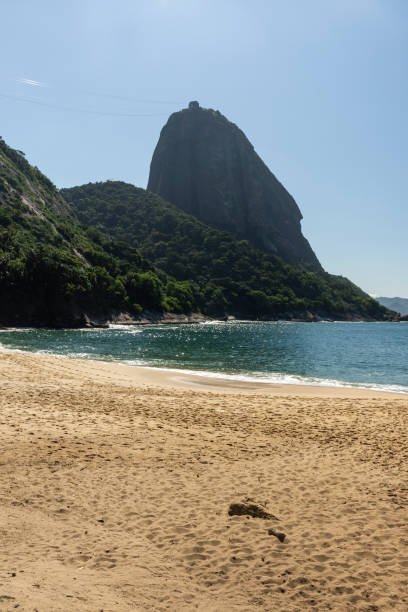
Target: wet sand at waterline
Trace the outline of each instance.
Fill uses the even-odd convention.
[[[336,388],[235,383],[151,369],[44,356],[2,352],[0,356],[0,533],[0,610],[57,611],[197,610],[208,611],[408,610],[408,398],[404,395]],[[230,503],[253,500],[277,518],[229,516]],[[268,532],[271,528],[286,536],[283,542]]]

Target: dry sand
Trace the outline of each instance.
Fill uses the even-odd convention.
[[[0,610],[74,611],[181,610],[219,611],[408,610],[408,488],[407,475],[408,399],[403,396],[347,390],[301,387],[235,385],[151,370],[15,353],[0,353],[0,491]],[[227,515],[230,503],[249,498],[263,503],[279,520]],[[267,532],[271,527],[287,535],[283,543]]]

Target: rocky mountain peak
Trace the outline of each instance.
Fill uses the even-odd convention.
[[[233,234],[242,239],[247,239],[256,247],[279,256],[289,263],[317,271],[322,271],[321,265],[301,230],[302,215],[295,201],[260,158],[243,132],[218,111],[202,108],[197,101],[191,101],[187,108],[171,115],[163,128],[151,162],[148,189],[209,224]]]

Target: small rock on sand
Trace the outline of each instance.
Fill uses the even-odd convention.
[[[228,512],[229,516],[238,515],[245,515],[257,518],[279,520],[277,517],[271,514],[266,510],[265,506],[249,498],[248,498],[240,502],[235,502],[230,504]]]
[[[272,535],[278,538],[280,542],[284,542],[285,538],[286,538],[286,534],[283,534],[285,533],[275,531],[273,528],[269,528],[271,529],[268,529],[268,534],[271,535]]]

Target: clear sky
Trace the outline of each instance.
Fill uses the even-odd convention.
[[[408,4],[407,0],[115,0],[1,0],[0,133],[9,145],[21,150],[60,187],[107,179],[121,179],[145,188],[151,159],[161,128],[170,113],[186,106],[189,100],[198,99],[201,105],[219,110],[245,132],[259,154],[296,200],[304,216],[302,229],[327,271],[347,276],[371,294],[408,297],[408,208],[407,203],[408,159]]]

